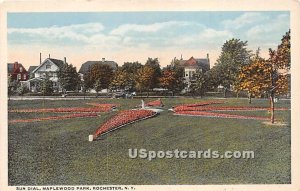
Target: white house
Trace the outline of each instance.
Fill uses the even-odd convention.
[[[53,89],[56,91],[61,91],[61,88],[58,81],[58,73],[61,67],[65,64],[66,64],[66,58],[64,58],[64,61],[56,59],[50,58],[48,58],[44,60],[44,61],[40,63],[40,65],[35,68],[31,73],[33,78],[32,78],[27,81],[27,85],[30,91],[35,92],[37,92],[41,81],[47,78],[53,82]]]

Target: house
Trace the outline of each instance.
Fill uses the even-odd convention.
[[[8,71],[8,76],[11,77],[12,81],[24,81],[28,80],[28,73],[27,71],[21,63],[15,62],[13,63],[8,63],[7,67]]]
[[[181,56],[181,59],[179,60],[181,66],[184,67],[184,76],[187,86],[185,89],[185,91],[189,91],[190,86],[193,80],[193,76],[196,72],[198,70],[205,72],[209,70],[210,68],[210,62],[209,55],[208,53],[206,58],[194,58],[193,55],[190,59],[186,60],[183,60]]]
[[[39,66],[30,66],[28,70],[29,79],[34,78],[34,74],[32,72]]]
[[[27,81],[27,85],[30,91],[35,92],[39,91],[40,83],[42,81],[47,78],[53,82],[53,89],[56,91],[61,91],[61,89],[60,85],[58,81],[58,73],[60,69],[65,63],[66,65],[66,58],[65,56],[64,61],[62,60],[51,58],[49,57],[42,62],[40,61],[40,65],[35,67],[36,66],[31,66],[30,69],[30,73],[31,77],[32,78]]]
[[[118,68],[118,64],[114,61],[109,61],[104,59],[106,58],[102,58],[102,60],[100,61],[87,61],[81,65],[81,66],[78,72],[80,76],[82,82],[84,79],[84,75],[85,75],[89,72],[93,65],[98,65],[99,63],[99,65],[103,64],[111,66],[111,67],[114,71]],[[109,90],[104,90],[101,92],[106,92]],[[91,92],[96,92],[93,90],[91,90]]]
[[[102,58],[102,60],[100,61],[87,61],[81,65],[81,66],[78,73],[80,74],[82,81],[83,79],[83,75],[87,73],[88,73],[92,66],[96,64],[103,64],[111,66],[113,70],[116,70],[118,66],[118,64],[117,63],[113,61],[108,61],[104,59],[106,58]]]

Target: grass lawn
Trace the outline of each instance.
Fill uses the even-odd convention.
[[[290,125],[290,111],[275,111],[275,118],[281,121],[287,122],[288,126],[268,126],[260,121],[248,119],[229,119],[202,117],[176,116],[167,108],[183,103],[194,103],[207,100],[208,99],[176,98],[161,99],[165,105],[165,110],[159,116],[129,125],[106,135],[96,141],[88,142],[88,135],[93,133],[102,123],[116,112],[102,113],[101,116],[90,118],[80,118],[57,121],[45,121],[41,122],[9,124],[8,129],[9,153],[9,185],[64,185],[137,184],[286,184],[291,182],[291,167],[290,146],[291,142]],[[143,148],[148,150],[163,151],[178,149],[183,150],[216,150],[223,152],[228,150],[235,151],[251,150],[255,152],[255,159],[155,159],[151,161],[144,159],[130,159],[128,155],[128,148]],[[92,100],[60,100],[56,101],[44,100],[9,101],[9,109],[31,108],[90,107],[84,103],[92,102],[119,104],[118,110],[133,108],[141,102],[137,99],[128,100],[120,99],[94,99]],[[50,116],[54,114],[30,113],[9,113],[9,120],[14,119],[42,117]],[[221,105],[248,106],[247,99],[225,99],[226,103]],[[236,111],[230,113],[258,116],[268,116],[267,111]],[[268,100],[253,100],[252,106],[268,106]],[[290,102],[281,100],[276,105],[276,107],[290,107]]]

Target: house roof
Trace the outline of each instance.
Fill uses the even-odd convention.
[[[7,70],[8,68],[8,73],[13,73],[13,64],[9,63],[8,62],[7,68],[8,66]]]
[[[60,68],[62,68],[63,64],[64,66],[64,61],[56,59],[50,58],[45,59],[42,63],[43,64],[41,64],[35,68],[32,72],[33,73],[34,73],[48,60],[49,60],[59,67]]]
[[[210,65],[209,60],[210,59],[204,58],[205,59],[201,58],[196,58],[196,60],[199,64],[200,63],[207,65]]]
[[[38,67],[39,66],[30,66],[28,70],[28,73],[30,73]]]
[[[47,58],[50,60],[60,68],[64,65],[64,61],[56,59],[51,58]]]
[[[184,65],[187,60],[180,60],[179,64],[182,66]]]
[[[14,64],[16,63],[8,63],[7,67],[9,75],[10,74],[14,72]],[[20,63],[18,63],[19,68],[20,66],[23,67],[24,70],[26,71],[26,70],[22,64]]]
[[[114,69],[116,69],[118,66],[116,62],[112,61],[103,61],[105,62],[101,61],[86,61],[86,62],[82,64],[80,69],[79,72],[79,73],[83,74],[87,72],[88,72],[89,68],[90,68],[95,64],[105,64],[110,66]]]
[[[210,63],[208,58],[197,58],[191,57],[190,59],[186,60],[180,60],[180,65],[184,66],[185,67],[197,68],[201,68],[207,70],[209,70],[210,66]]]

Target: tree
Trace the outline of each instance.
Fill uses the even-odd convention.
[[[94,87],[97,81],[101,82],[101,87],[98,88],[104,89],[109,88],[109,85],[113,77],[113,70],[111,66],[102,64],[94,64],[86,74],[84,74],[84,82],[87,89],[95,88]]]
[[[17,88],[16,90],[17,94],[22,96],[26,93],[30,91],[29,90],[26,86],[21,84],[22,83],[18,83]]]
[[[183,68],[180,64],[180,61],[177,59],[175,59],[171,65],[171,68],[175,73],[176,82],[174,88],[173,86],[173,91],[176,92],[181,92],[184,88],[184,66]]]
[[[253,58],[250,64],[246,65],[242,67],[239,75],[238,76],[239,85],[235,87],[238,91],[241,90],[246,90],[248,93],[248,97],[250,105],[251,103],[251,97],[260,97],[267,89],[268,84],[271,82],[269,77],[270,75],[271,69],[269,65],[267,64],[266,60],[258,56],[254,58]]]
[[[41,84],[40,89],[44,96],[45,95],[51,95],[53,92],[53,82],[47,78],[45,79],[41,82]]]
[[[235,89],[238,92],[242,90],[246,90],[248,92],[248,96],[249,104],[251,104],[251,98],[254,97],[258,97],[262,95],[262,87],[260,83],[264,80],[259,77],[263,77],[264,71],[263,66],[264,68],[265,60],[261,57],[259,56],[260,52],[260,48],[258,48],[256,52],[255,56],[252,57],[249,64],[247,65],[242,66],[238,76],[236,84]]]
[[[184,87],[184,80],[183,75],[184,71],[183,67],[179,66],[179,60],[177,60],[178,62],[174,61],[172,63],[162,70],[162,74],[160,78],[159,77],[160,86],[169,90],[173,92],[173,96],[175,92],[180,92]]]
[[[8,75],[7,81],[8,93],[8,97],[10,100],[10,96],[14,94],[15,90],[15,84],[13,80],[11,75]]]
[[[76,71],[76,67],[72,67],[74,66],[71,64],[64,64],[60,69],[58,73],[58,80],[64,92],[65,91],[72,91],[77,90],[80,84],[80,77],[78,73]]]
[[[269,83],[270,106],[271,108],[271,122],[274,123],[274,108],[275,110],[274,99],[276,94],[280,95],[285,94],[289,91],[289,80],[290,60],[291,62],[290,53],[290,29],[283,37],[281,40],[281,44],[277,47],[277,51],[275,50],[269,49],[269,53],[270,57],[268,60],[268,64],[270,68],[270,73],[269,75],[271,79],[271,83]]]
[[[136,85],[136,89],[140,91],[141,94],[141,92],[146,90],[148,92],[152,84],[154,72],[155,72],[153,68],[146,66],[144,66],[138,70],[137,73],[135,80]]]
[[[113,89],[131,89],[133,85],[133,80],[131,78],[130,74],[125,71],[119,70],[117,70],[114,74],[114,76],[110,84],[110,88]]]
[[[159,83],[159,79],[161,76],[161,71],[162,73],[160,66],[158,59],[159,58],[148,58],[148,59],[145,64],[146,67],[149,67],[153,69],[154,70],[151,83],[150,85],[150,89],[152,89],[156,87],[158,87]]]
[[[173,93],[174,88],[176,85],[176,79],[175,72],[173,70],[169,69],[165,69],[164,71],[163,69],[162,75],[159,79],[161,87],[165,88],[172,91]]]
[[[212,75],[211,76],[215,78],[214,81],[219,84],[214,84],[215,86],[222,85],[224,88],[224,97],[226,97],[226,93],[228,89],[232,86],[236,85],[238,75],[242,66],[249,64],[251,55],[251,51],[247,50],[247,41],[240,41],[240,39],[232,39],[230,40],[225,42],[223,46],[222,45],[222,50],[221,54],[217,60],[217,62],[212,71],[211,70]]]
[[[130,74],[130,73],[132,74],[136,74],[138,69],[142,68],[142,64],[138,62],[126,62],[122,65],[121,70],[122,71],[124,71]]]
[[[197,70],[195,74],[193,76],[193,80],[191,84],[191,92],[194,94],[202,96],[201,97],[202,99],[202,97],[206,91],[207,89],[208,82],[207,79],[207,75],[201,71],[199,70]]]
[[[102,87],[101,80],[99,79],[97,79],[94,85],[94,88],[96,92],[96,97],[98,97],[98,92],[101,91],[103,86]]]
[[[86,91],[93,88],[95,82],[94,81],[93,77],[91,75],[91,68],[89,68],[88,72],[84,74],[83,75],[83,86],[84,86]]]
[[[240,84],[239,87],[240,89],[247,90],[249,94],[257,97],[264,93],[268,93],[270,100],[271,122],[274,123],[274,101],[275,95],[282,95],[288,93],[289,89],[289,76],[288,72],[290,67],[290,50],[290,31],[283,36],[281,43],[276,50],[269,49],[270,58],[266,60],[261,58],[257,56],[253,59],[249,65],[243,66],[241,72],[240,70],[239,79]]]

